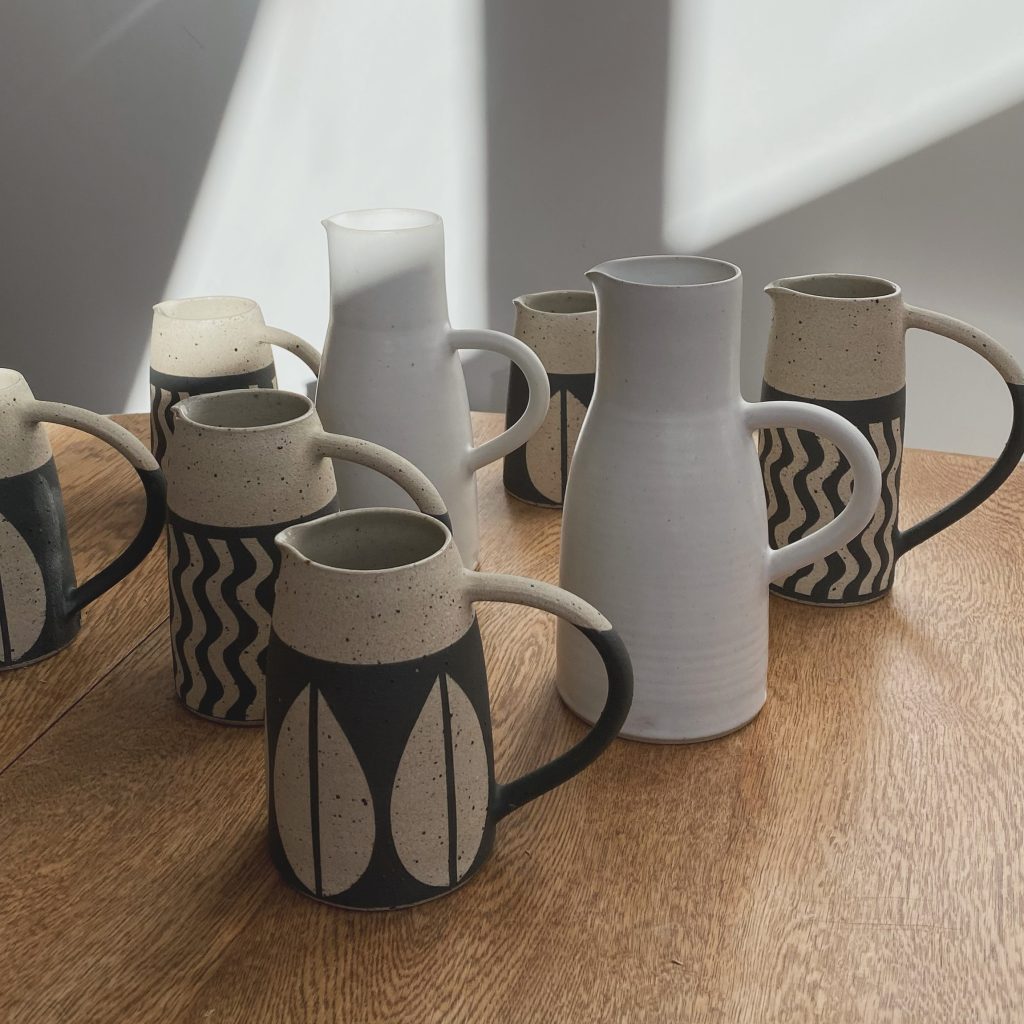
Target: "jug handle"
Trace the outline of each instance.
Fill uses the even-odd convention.
[[[464,570],[464,594],[469,601],[492,601],[530,606],[560,616],[582,633],[595,647],[604,664],[609,679],[605,705],[597,721],[583,739],[557,758],[509,783],[496,785],[495,805],[497,820],[570,779],[594,761],[619,733],[631,706],[633,690],[633,670],[627,650],[618,634],[602,614],[578,597],[553,585],[523,577]]]
[[[990,336],[967,323],[946,315],[906,304],[904,329],[917,328],[949,338],[979,354],[997,370],[1007,385],[1012,400],[1012,422],[1008,438],[1001,453],[982,477],[963,494],[938,511],[903,531],[897,531],[893,539],[896,555],[901,555],[953,524],[973,510],[994,493],[1016,468],[1024,452],[1024,372],[1008,351]]]
[[[451,527],[450,519],[444,502],[434,485],[414,464],[383,446],[357,438],[320,431],[314,437],[315,452],[322,457],[347,461],[368,467],[391,479],[409,495],[421,511]]]
[[[284,349],[296,356],[306,364],[316,377],[319,377],[321,358],[321,354],[313,345],[294,334],[285,330],[267,325],[263,338],[268,343]]]
[[[486,465],[510,453],[526,443],[541,426],[547,414],[550,402],[550,386],[547,373],[540,359],[526,344],[510,335],[497,331],[480,329],[476,330],[449,330],[448,340],[452,350],[477,350],[494,352],[507,357],[519,367],[528,382],[529,394],[527,405],[521,417],[503,432],[490,440],[470,449],[468,460],[470,472],[474,472]]]
[[[66,614],[75,614],[123,579],[140,564],[161,536],[166,516],[166,484],[162,473],[153,455],[132,433],[105,416],[65,404],[34,400],[28,409],[26,418],[29,423],[47,422],[73,428],[95,436],[115,449],[132,465],[141,480],[146,498],[146,507],[142,523],[135,537],[111,563],[80,585],[73,587],[66,596]]]
[[[755,403],[743,403],[743,416],[746,429],[793,427],[810,431],[833,442],[850,463],[854,478],[851,498],[839,516],[816,531],[777,549],[766,548],[766,572],[767,582],[786,576],[834,551],[860,533],[872,519],[880,499],[881,473],[877,455],[872,445],[857,428],[838,413],[807,403],[791,401],[770,401]]]

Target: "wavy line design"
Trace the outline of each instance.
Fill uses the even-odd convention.
[[[852,493],[853,475],[848,462],[832,442],[795,428],[773,428],[762,431],[760,459],[765,490],[770,542],[775,549],[816,531],[839,515]],[[872,520],[861,534],[842,548],[772,586],[783,593],[821,603],[846,603],[880,596],[891,584],[895,558],[894,542],[898,512],[899,471],[902,457],[902,421],[900,417],[872,422],[862,428],[878,454],[883,480],[881,500]]]
[[[271,536],[199,536],[172,520],[168,527],[172,654],[177,692],[187,707],[205,716],[239,722],[261,721],[264,710],[264,664],[270,631],[273,596],[278,564]]]
[[[151,404],[150,424],[151,428],[151,449],[159,464],[162,460],[167,448],[168,439],[173,432],[173,421],[170,409],[179,401],[190,396],[187,392],[166,390],[151,384],[150,388]]]

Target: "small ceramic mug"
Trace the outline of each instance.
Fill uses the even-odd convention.
[[[598,757],[617,734],[632,701],[632,670],[626,650],[606,619],[591,606],[563,590],[536,580],[464,570],[449,528],[423,513],[393,509],[366,509],[336,514],[284,530],[277,538],[281,559],[267,671],[267,764],[271,852],[285,879],[303,894],[344,908],[385,909],[411,905],[444,895],[468,879],[486,861],[499,819],[574,776]],[[603,708],[590,732],[565,754],[511,783],[495,782],[487,681],[480,635],[472,605],[479,600],[530,605],[558,615],[591,641],[609,678]]]
[[[131,433],[104,416],[65,404],[36,400],[23,376],[15,370],[0,369],[0,669],[16,667],[46,658],[68,645],[79,631],[81,610],[130,573],[144,558],[160,536],[165,516],[164,479],[153,457]],[[66,528],[61,487],[44,423],[62,424],[95,435],[124,456],[136,471],[147,495],[144,522],[132,541],[109,565],[81,585],[77,585]]]
[[[596,301],[593,291],[563,290],[527,294],[514,299],[516,317],[514,335],[536,353],[547,371],[551,396],[547,414],[541,426],[527,442],[505,457],[503,468],[503,485],[511,495],[527,503],[549,507],[561,507],[575,445],[594,390],[596,367]],[[511,425],[523,415],[529,395],[526,379],[514,362],[510,370],[505,424]]]
[[[151,436],[153,453],[161,464],[169,436],[174,426],[170,410],[176,402],[188,396],[247,388],[277,388],[276,373],[272,346],[279,346],[299,357],[317,376],[320,364],[320,353],[309,343],[289,332],[265,324],[260,308],[253,299],[231,296],[207,296],[163,301],[155,306],[150,346]]]

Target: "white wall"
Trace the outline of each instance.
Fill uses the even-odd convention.
[[[1024,7],[1009,0],[979,0],[968,8],[948,0],[871,0],[851,8],[790,0],[766,6],[754,0],[549,1],[383,0],[39,0],[0,7],[0,137],[4,145],[5,244],[0,253],[0,363],[23,369],[40,395],[106,410],[143,409],[150,306],[161,297],[222,291],[253,295],[270,321],[320,343],[328,315],[326,248],[319,219],[344,208],[409,204],[437,209],[447,221],[450,306],[456,326],[511,327],[511,298],[528,290],[584,286],[583,271],[606,258],[646,252],[704,250],[740,263],[746,277],[744,391],[757,396],[769,306],[759,288],[774,277],[817,270],[845,270],[893,277],[911,300],[977,322],[1023,358],[1017,282],[1023,264],[1020,183],[1024,179],[1023,32]],[[1008,416],[992,371],[948,341],[912,339],[908,435],[911,444],[995,454]],[[477,404],[502,405],[504,363],[484,359],[469,370]],[[302,388],[309,374],[282,356],[281,383]]]

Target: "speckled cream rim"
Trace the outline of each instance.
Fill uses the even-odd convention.
[[[899,285],[889,280],[869,275],[834,273],[819,273],[817,274],[799,275],[779,279],[766,287],[764,291],[769,292],[774,289],[785,289],[806,298],[842,302],[869,302],[883,298],[898,298],[902,293]],[[801,285],[812,281],[831,282],[840,282],[845,281],[871,283],[879,286],[885,290],[870,295],[858,296],[846,296],[825,294],[804,290]]]
[[[343,511],[324,516],[310,522],[299,524],[287,528],[275,536],[275,543],[282,549],[289,549],[311,566],[328,573],[349,576],[367,576],[401,572],[425,565],[443,556],[454,543],[451,531],[440,521],[419,511],[382,507],[373,507]],[[440,539],[439,546],[429,554],[418,560],[388,567],[373,569],[358,569],[335,566],[310,558],[295,543],[296,538],[306,534],[329,530],[332,524],[340,520],[353,520],[364,517],[374,519],[405,519],[417,521],[436,529]]]
[[[21,372],[13,369],[4,368],[0,368],[0,391],[7,390],[25,382],[25,378]]]
[[[365,232],[369,231],[378,232],[413,231],[436,226],[442,223],[441,217],[435,212],[412,208],[367,208],[340,212],[326,218],[321,222],[324,227],[334,227],[344,230]],[[395,223],[403,219],[409,223]]]
[[[169,319],[192,321],[212,321],[238,319],[250,314],[259,307],[255,300],[246,297],[226,295],[207,295],[165,300],[153,306],[154,312]],[[184,311],[189,305],[214,302],[238,304],[239,308],[233,312],[213,315],[208,313],[191,315]]]
[[[280,389],[236,389],[192,396],[176,403],[172,411],[177,415],[191,424],[206,430],[222,432],[226,434],[276,429],[301,423],[316,413],[314,403],[306,396]],[[227,396],[245,396],[248,403],[265,404],[272,398],[287,396],[288,400],[303,406],[304,410],[300,415],[261,424],[231,426],[208,423],[189,414],[192,407],[210,404],[217,404],[217,400],[223,400]]]
[[[517,297],[512,301],[515,305],[531,311],[554,317],[567,316],[565,317],[581,316],[596,312],[596,297],[592,290],[572,289],[556,289],[539,292],[529,293]],[[587,303],[586,308],[575,310],[556,310],[548,308],[537,303],[554,296],[563,297],[577,297],[582,301]]]
[[[588,279],[591,274],[601,274],[622,283],[641,287],[672,288],[693,288],[714,287],[736,281],[742,277],[740,267],[715,258],[680,255],[649,255],[615,259],[599,264],[587,272]],[[709,270],[713,267],[719,268],[721,276],[699,281],[668,281],[644,280],[621,272],[634,266],[655,269],[659,264],[674,267],[702,267]]]

